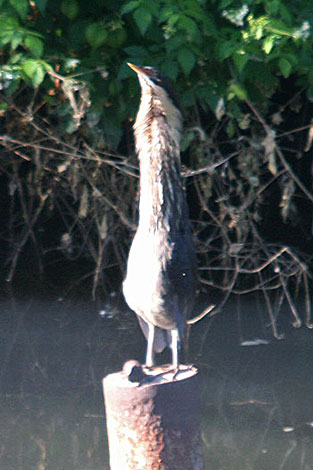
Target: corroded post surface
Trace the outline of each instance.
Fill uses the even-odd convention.
[[[154,369],[153,372],[145,370],[142,377],[135,378],[138,382],[131,381],[124,371],[109,375],[103,379],[110,457],[110,470],[203,470],[203,462],[200,433],[200,401],[199,384],[196,367],[180,365],[180,371],[173,378],[173,372],[166,373],[163,368]]]

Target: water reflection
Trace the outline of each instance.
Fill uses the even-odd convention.
[[[0,468],[6,470],[93,470],[108,469],[108,455],[100,381],[103,376],[118,369],[128,358],[144,358],[144,342],[133,317],[124,314],[122,320],[118,314],[99,315],[101,309],[89,302],[51,301],[3,301],[1,305],[0,328],[1,351],[0,458]],[[297,330],[288,327],[289,317],[286,311],[286,324],[281,326],[287,335],[284,341],[274,340],[262,321],[256,321],[254,302],[242,302],[239,319],[235,311],[235,305],[230,305],[211,325],[207,318],[193,328],[191,336],[191,353],[200,366],[201,374],[203,417],[202,431],[207,469],[254,470],[313,470],[313,414],[312,397],[313,391],[312,331],[304,328]],[[203,333],[209,324],[208,332],[203,343]]]

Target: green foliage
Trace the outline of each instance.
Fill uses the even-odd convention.
[[[79,7],[77,1],[75,0],[63,0],[63,1],[60,8],[62,13],[70,20],[73,20],[77,16],[79,11]]]
[[[34,88],[36,88],[43,82],[45,74],[47,70],[48,67],[49,70],[49,66],[43,62],[33,59],[28,59],[23,63],[22,68],[22,72],[24,73],[25,79],[27,82],[29,79],[31,83]]]
[[[6,81],[5,91],[11,94],[25,83],[46,96],[46,90],[58,85],[53,70],[64,77],[75,75],[90,88],[91,106],[87,112],[100,112],[99,126],[107,127],[104,121],[108,107],[118,135],[122,123],[134,114],[137,91],[134,85],[134,73],[125,67],[125,61],[157,65],[174,80],[184,107],[193,106],[201,96],[201,107],[214,110],[214,104],[220,98],[224,99],[226,112],[238,123],[239,115],[233,115],[231,102],[237,101],[239,106],[247,99],[260,102],[265,110],[268,106],[272,95],[278,90],[280,77],[287,78],[291,75],[298,75],[309,96],[312,95],[312,71],[313,55],[311,26],[313,19],[313,11],[306,0],[293,0],[287,4],[283,0],[254,2],[249,1],[240,6],[235,0],[218,2],[211,0],[152,0],[146,3],[142,0],[118,1],[110,5],[103,0],[92,4],[87,4],[81,0],[34,0],[1,0],[0,45],[5,51],[2,63],[2,76]],[[105,139],[108,147],[113,147],[119,142],[107,135]],[[8,85],[7,67],[13,64],[12,83]],[[122,98],[132,89],[128,106],[122,105]],[[68,63],[75,58],[75,67],[68,67]]]
[[[86,37],[86,38],[88,42],[92,48],[97,48],[104,44],[107,38],[107,32],[104,27],[104,24],[101,22],[96,22],[94,23],[88,24],[88,25],[85,31]]]
[[[28,9],[28,4],[29,4],[28,0],[9,0],[10,5],[11,5],[20,17],[20,18],[25,20]]]
[[[27,35],[24,42],[25,46],[35,57],[39,57],[42,55],[43,51],[43,41],[37,37],[33,35]]]

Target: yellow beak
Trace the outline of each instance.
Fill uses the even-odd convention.
[[[127,63],[128,66],[137,73],[141,73],[143,72],[142,68],[143,69],[142,67],[134,65],[135,64]]]

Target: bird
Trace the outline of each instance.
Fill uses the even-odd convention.
[[[135,146],[139,161],[140,179],[138,226],[129,251],[126,274],[123,284],[123,294],[128,305],[136,314],[141,328],[147,340],[147,346],[145,364],[149,369],[155,366],[155,353],[160,353],[168,346],[171,350],[172,367],[179,371],[180,359],[180,348],[183,340],[187,317],[189,317],[194,305],[197,280],[196,256],[186,198],[180,173],[180,144],[183,120],[182,112],[170,81],[158,68],[147,66],[140,66],[129,63],[127,65],[137,74],[141,89],[141,98],[138,113],[134,124]]]

